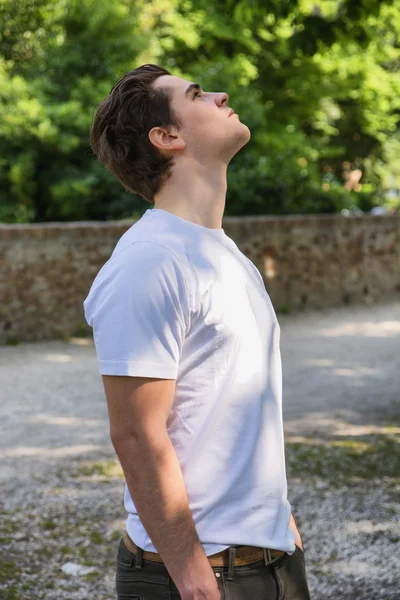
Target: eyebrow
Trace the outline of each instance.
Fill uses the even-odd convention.
[[[200,91],[201,90],[201,86],[199,84],[195,83],[191,83],[187,88],[185,91],[185,97],[189,96],[190,92],[195,89]]]

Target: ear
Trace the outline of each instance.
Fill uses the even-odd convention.
[[[164,128],[160,127],[153,127],[149,132],[148,136],[152,144],[157,148],[162,151],[179,150],[185,148],[185,143],[182,137],[176,132],[174,130],[170,131]]]

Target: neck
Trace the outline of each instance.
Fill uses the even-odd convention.
[[[200,225],[210,228],[222,229],[222,219],[225,207],[227,186],[227,165],[223,164],[213,167],[206,165],[182,163],[182,160],[179,165],[174,165],[171,177],[164,183],[160,192],[155,197],[154,208],[159,208]]]

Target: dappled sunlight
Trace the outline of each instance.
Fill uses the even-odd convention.
[[[299,443],[309,445],[321,445],[335,447],[349,448],[353,450],[362,452],[370,449],[372,445],[371,443],[346,439],[342,440],[329,440],[321,438],[315,437],[310,438],[305,436],[288,436],[286,440],[287,444],[294,443]],[[386,434],[390,435],[391,431]]]
[[[328,440],[316,437],[296,436],[288,436],[286,440],[288,444],[289,443],[298,443],[310,445],[322,445],[344,447],[350,447],[355,450],[364,451],[370,449],[370,444],[363,442],[359,442],[351,440]]]
[[[312,445],[319,444],[323,441],[319,438],[312,438],[304,436],[298,436],[294,435],[292,436],[285,436],[285,442],[288,443],[298,443]]]
[[[321,328],[319,332],[328,337],[354,336],[383,338],[398,335],[400,335],[400,321],[380,321],[378,322],[372,322],[352,323],[342,324],[329,328]]]
[[[342,377],[357,377],[367,375],[375,375],[379,374],[378,368],[373,368],[360,366],[360,367],[338,367],[330,369],[331,374],[336,375]],[[307,359],[303,361],[306,366],[324,367],[328,368],[331,367],[335,367],[336,364],[334,360],[328,359]]]
[[[51,415],[35,415],[26,419],[27,421],[32,422],[48,424],[53,425],[68,426],[81,425],[94,426],[102,423],[102,419],[88,419],[76,417],[62,417]]]
[[[373,562],[369,562],[352,557],[343,561],[335,561],[329,569],[330,571],[331,567],[335,572],[349,575],[353,576],[362,575],[368,575],[368,579],[374,578],[381,579],[382,575],[382,566],[376,566]]]
[[[92,346],[94,345],[94,341],[92,337],[84,338],[72,337],[65,341],[68,343],[73,345],[82,346]]]
[[[73,359],[70,355],[64,354],[59,354],[51,353],[53,354],[48,354],[42,355],[43,359],[49,362],[58,363],[68,363],[73,361]]]
[[[56,496],[61,498],[64,503],[66,498],[74,499],[80,497],[84,498],[87,497],[87,490],[84,488],[79,488],[70,484],[67,486],[59,486],[55,488],[51,488],[44,490],[43,495],[52,497]]]
[[[286,441],[313,443],[313,439],[319,440],[319,436],[326,440],[328,433],[330,437],[354,437],[366,435],[383,435],[400,434],[400,427],[389,425],[376,425],[370,424],[366,425],[354,424],[344,420],[345,416],[341,410],[341,414],[335,417],[330,413],[311,413],[300,418],[285,422],[284,427]],[[347,416],[351,418],[359,415],[351,411],[347,411]],[[314,436],[312,440],[309,435]]]
[[[76,479],[86,480],[89,479],[101,480],[113,478],[120,479],[125,477],[119,460],[115,459],[107,459],[102,461],[81,461],[79,467],[75,470],[71,472],[71,476]]]
[[[358,377],[364,375],[374,375],[378,373],[378,369],[374,368],[360,367],[353,368],[337,368],[332,370],[332,374],[344,377]]]
[[[376,532],[386,532],[384,531],[393,532],[393,522],[390,521],[386,522],[373,523],[369,520],[363,520],[358,522],[348,522],[343,524],[344,531],[348,533],[353,535],[358,534],[370,534]]]
[[[75,499],[87,499],[88,494],[88,490],[86,486],[79,486],[75,485],[75,482],[81,483],[79,478],[74,479],[74,483],[70,480],[67,485],[50,488],[43,490],[43,496],[52,498],[57,497],[64,503],[66,499],[74,500]],[[110,480],[107,481],[107,492],[109,493],[113,490],[115,490],[115,494],[120,494],[123,482],[118,479],[110,481]],[[102,480],[97,479],[95,483],[102,483]],[[88,482],[87,478],[83,481]]]
[[[341,436],[358,436],[376,434],[400,434],[400,427],[388,426],[362,425],[354,425],[347,422],[343,427],[337,424],[337,428],[334,435]]]
[[[306,359],[308,360],[304,360],[304,364],[312,366],[330,367],[335,365],[335,361],[328,359]]]
[[[0,370],[2,434],[0,438],[0,600],[88,600],[181,598],[165,564],[137,561],[121,541],[131,511],[129,530],[137,544],[147,549],[161,538],[162,522],[154,507],[156,499],[170,516],[163,537],[187,559],[179,526],[191,511],[202,545],[257,544],[271,524],[271,546],[288,532],[278,522],[292,509],[306,549],[269,567],[241,566],[231,582],[224,567],[216,578],[208,565],[209,584],[226,600],[302,596],[292,566],[306,573],[312,600],[400,600],[399,583],[400,281],[399,3],[392,0],[332,0],[203,2],[156,0],[65,1],[5,0],[1,3],[1,118],[0,284],[2,288]],[[138,401],[122,391],[114,403],[106,396],[103,375],[123,380],[170,377],[173,362],[176,386],[171,402],[169,451],[173,444],[189,493],[182,506],[176,494],[186,487],[165,466],[165,452],[157,453],[166,481],[154,481],[141,451],[130,451],[134,498],[128,505],[123,472],[110,435],[137,420]],[[171,147],[178,162],[164,192],[160,189],[169,168],[158,151],[158,166],[146,150],[149,125],[163,127],[181,119],[187,147]],[[167,256],[171,270],[156,260],[157,278],[135,260],[137,246]],[[149,80],[160,75],[150,64],[165,66],[172,75],[158,100]],[[121,83],[123,75],[144,64],[142,83],[131,79]],[[237,501],[237,519],[215,497],[229,494],[232,505]],[[158,225],[155,203],[182,215],[164,214],[166,226]],[[198,96],[183,94],[188,83],[179,76],[199,82]],[[115,169],[95,142],[97,128],[92,126],[98,108],[99,139]],[[147,498],[147,513],[136,514],[140,495]],[[240,539],[239,523],[248,518],[247,539]],[[133,288],[150,301],[142,308],[134,297]],[[260,450],[265,458],[252,466],[250,458]],[[227,119],[228,104],[241,116]],[[277,472],[282,489],[275,503]],[[99,306],[110,318],[98,322]],[[219,469],[215,456],[226,461],[227,469]],[[153,289],[139,274],[156,279]],[[105,340],[105,355],[93,340]],[[155,420],[143,433],[159,430]],[[122,420],[120,405],[132,413]],[[162,410],[158,395],[152,413]],[[197,435],[202,442],[197,453],[193,441]],[[160,320],[159,336],[150,325]],[[144,343],[137,343],[142,324]],[[260,507],[266,518],[256,519]],[[207,335],[211,357],[207,363]]]
[[[285,439],[287,435],[303,435],[307,432],[315,432],[317,435],[328,430],[331,435],[338,427],[345,427],[349,424],[344,420],[347,416],[348,419],[357,419],[359,416],[357,412],[347,410],[345,415],[343,410],[341,413],[336,415],[332,414],[332,411],[326,412],[311,412],[299,418],[291,420],[284,420]]]
[[[44,448],[34,446],[32,447],[26,447],[22,446],[12,449],[0,450],[0,459],[12,457],[27,457],[31,456],[38,457],[47,457],[52,458],[79,455],[89,452],[103,450],[105,446],[95,445],[77,445],[75,446],[70,446],[59,448],[50,447]]]

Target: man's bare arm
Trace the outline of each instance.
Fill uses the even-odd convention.
[[[176,453],[167,432],[166,423],[173,401],[176,380],[102,375],[110,419],[110,437],[121,464],[130,493],[141,521],[166,566],[180,593],[182,598],[219,600],[220,594],[215,576],[199,540],[190,509],[181,469]]]

